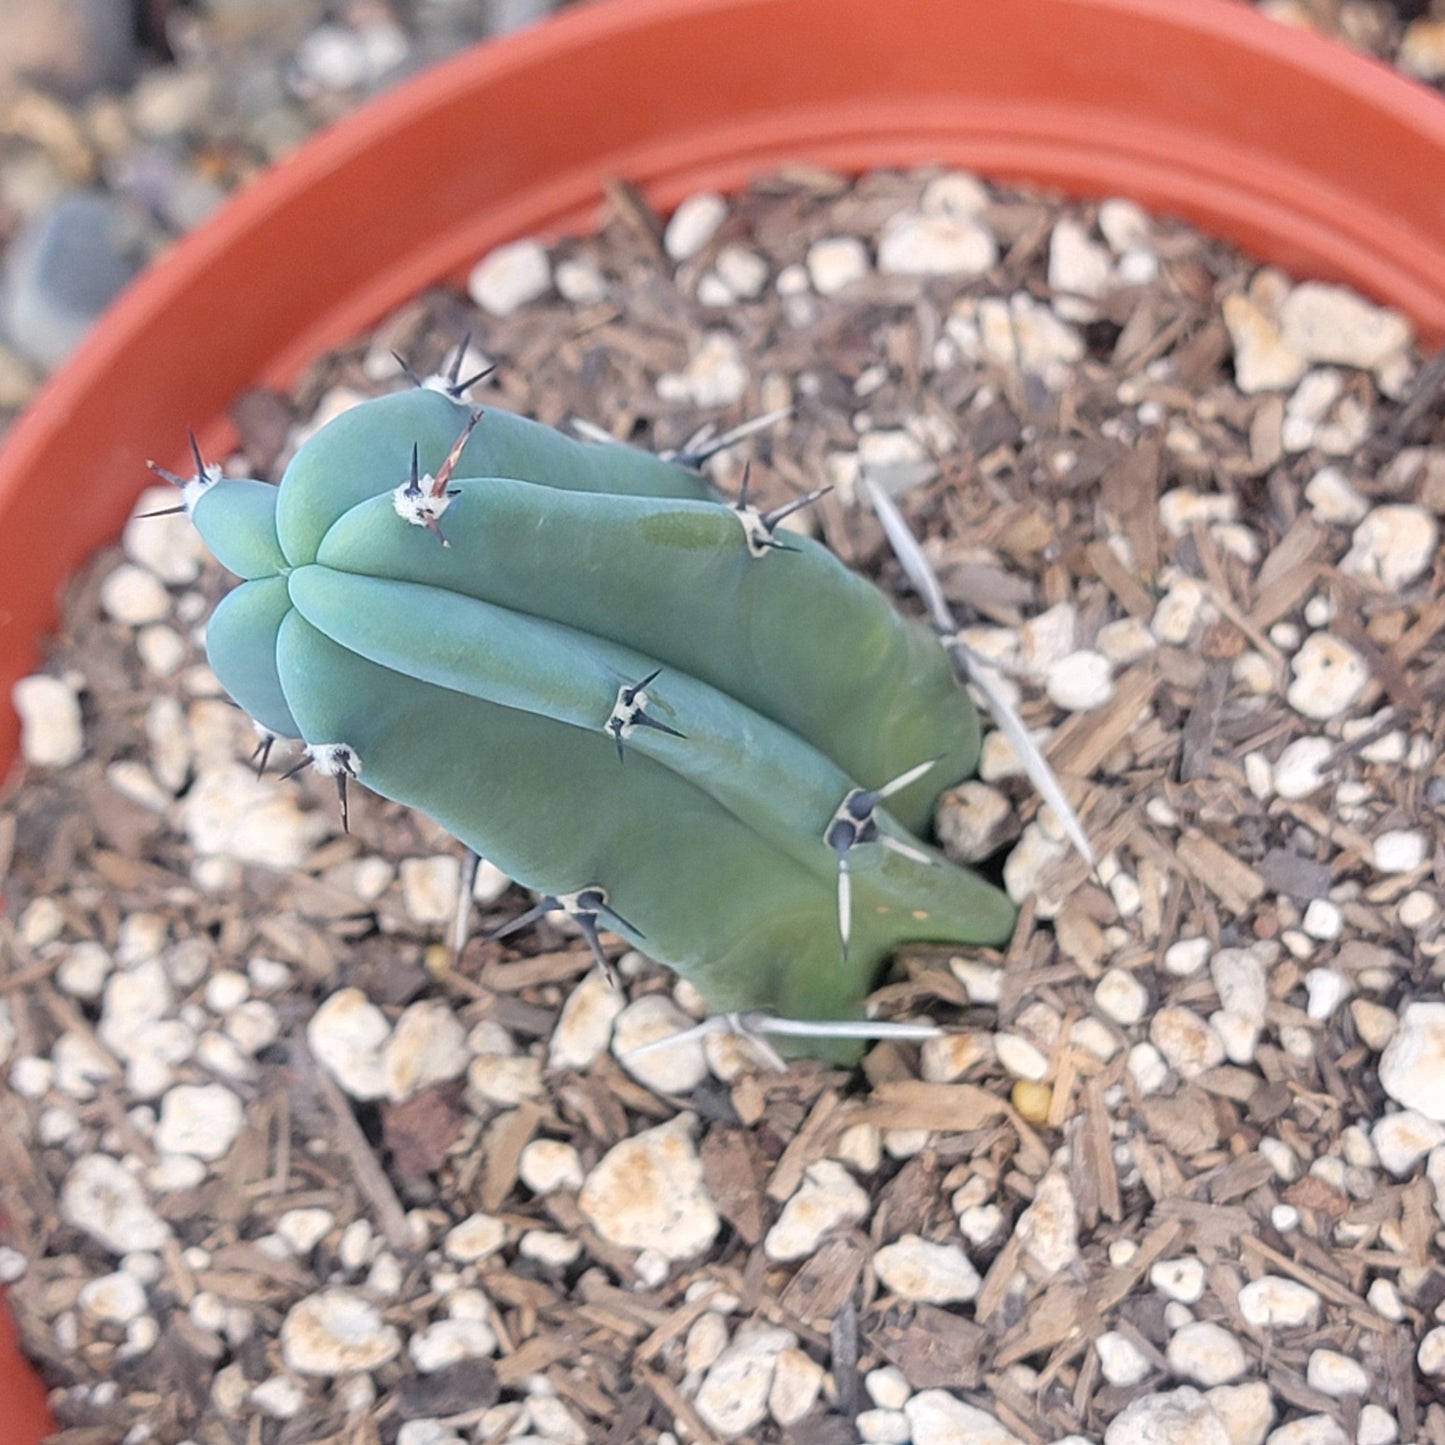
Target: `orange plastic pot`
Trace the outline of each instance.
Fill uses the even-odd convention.
[[[488,247],[516,235],[586,228],[595,218],[603,177],[628,177],[664,209],[697,188],[731,188],[786,162],[806,161],[850,170],[938,162],[1083,195],[1119,194],[1192,221],[1300,274],[1340,279],[1408,313],[1428,343],[1445,338],[1445,102],[1371,62],[1223,0],[614,0],[573,10],[538,29],[464,55],[392,93],[319,138],[237,198],[133,285],[31,407],[0,455],[0,698],[36,662],[63,580],[118,529],[156,454],[182,466],[188,425],[214,455],[233,443],[223,411],[236,392],[260,382],[286,386],[317,353],[354,335],[420,287],[463,272]],[[0,700],[0,775],[14,756],[15,718]]]

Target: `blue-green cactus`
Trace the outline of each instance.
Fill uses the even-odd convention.
[[[225,688],[268,734],[302,740],[314,769],[348,780],[425,811],[479,854],[575,917],[593,941],[603,925],[694,982],[717,1011],[763,1010],[794,1019],[855,1017],[887,954],[908,940],[998,945],[1010,934],[1014,910],[999,891],[918,841],[940,789],[972,773],[978,752],[978,718],[940,643],[810,538],[775,532],[779,515],[714,500],[697,471],[629,448],[586,444],[504,411],[473,412],[446,389],[419,388],[361,404],[304,443],[278,486],[220,478],[200,464],[184,495],[195,524],[218,558],[244,580],[218,606],[208,628],[209,661]]]

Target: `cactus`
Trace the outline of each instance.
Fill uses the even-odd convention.
[[[184,504],[214,555],[243,580],[215,608],[206,639],[214,673],[264,735],[304,741],[303,765],[335,778],[346,822],[348,779],[426,812],[471,848],[543,897],[537,909],[569,912],[594,944],[604,926],[693,982],[716,1010],[767,1010],[790,1020],[856,1018],[888,954],[907,940],[1001,944],[1015,916],[1003,894],[919,841],[939,792],[975,769],[979,721],[937,637],[897,614],[879,591],[811,539],[777,529],[782,513],[715,500],[697,470],[629,447],[588,444],[502,410],[472,411],[453,384],[388,394],[341,415],[301,446],[278,486],[224,478],[197,458],[197,476],[182,483]]]

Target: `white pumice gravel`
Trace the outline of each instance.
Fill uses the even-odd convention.
[[[1241,1316],[1251,1327],[1262,1330],[1289,1328],[1312,1324],[1318,1317],[1322,1302],[1319,1293],[1304,1283],[1277,1275],[1264,1275],[1245,1284],[1239,1292],[1238,1305]]]
[[[84,732],[80,702],[74,688],[63,679],[45,674],[33,674],[16,682],[12,687],[11,696],[21,727],[20,749],[23,760],[32,767],[65,768],[79,761],[85,754]]]
[[[305,1297],[289,1309],[280,1329],[281,1357],[287,1368],[297,1374],[333,1377],[377,1369],[401,1353],[401,1336],[361,1294],[334,1286]]]
[[[589,1173],[577,1200],[580,1208],[594,1228],[609,1242],[628,1248],[654,1250],[669,1261],[684,1260],[708,1248],[722,1224],[706,1188],[693,1140],[693,1119],[683,1114],[673,1120],[625,1139],[612,1147]]]
[[[1412,1109],[1437,1124],[1445,1124],[1445,1002],[1411,1002],[1403,1009],[1396,1029],[1380,1060],[1379,1073],[1380,1084],[1389,1096],[1407,1109]]]
[[[785,1203],[776,1221],[764,1239],[764,1251],[771,1260],[782,1261],[804,1258],[813,1254],[827,1235],[835,1230],[860,1222],[867,1217],[871,1204],[868,1194],[842,1165],[832,1160],[822,1160],[808,1167],[798,1188]]]
[[[467,282],[468,296],[483,310],[497,317],[507,317],[526,304],[542,296],[552,284],[550,260],[544,246],[533,240],[525,239],[502,246],[491,252],[472,269]]]
[[[880,1248],[874,1256],[873,1267],[884,1287],[904,1300],[941,1305],[967,1302],[976,1297],[982,1277],[959,1245],[929,1242],[914,1234],[905,1234],[895,1241]]]
[[[715,192],[701,192],[688,197],[680,204],[669,218],[663,233],[663,244],[668,257],[675,262],[689,260],[704,249],[727,218],[729,208],[727,200]]]
[[[351,1097],[361,1100],[381,1098],[387,1094],[388,1084],[384,1050],[391,1033],[391,1025],[381,1010],[357,988],[345,988],[331,995],[314,1013],[307,1027],[307,1040],[316,1059]]]

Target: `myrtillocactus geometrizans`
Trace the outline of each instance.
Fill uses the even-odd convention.
[[[980,735],[976,713],[940,641],[810,538],[775,531],[778,517],[715,500],[696,470],[631,448],[584,443],[513,414],[463,405],[456,389],[423,387],[370,400],[335,419],[301,446],[278,487],[200,469],[182,490],[196,527],[221,563],[244,579],[217,607],[206,633],[210,662],[221,683],[267,734],[304,741],[312,767],[417,808],[594,934],[604,926],[693,982],[717,1011],[760,1010],[795,1019],[855,1018],[888,953],[907,940],[997,945],[1009,937],[1015,912],[1004,894],[919,841],[939,791],[974,771]]]

